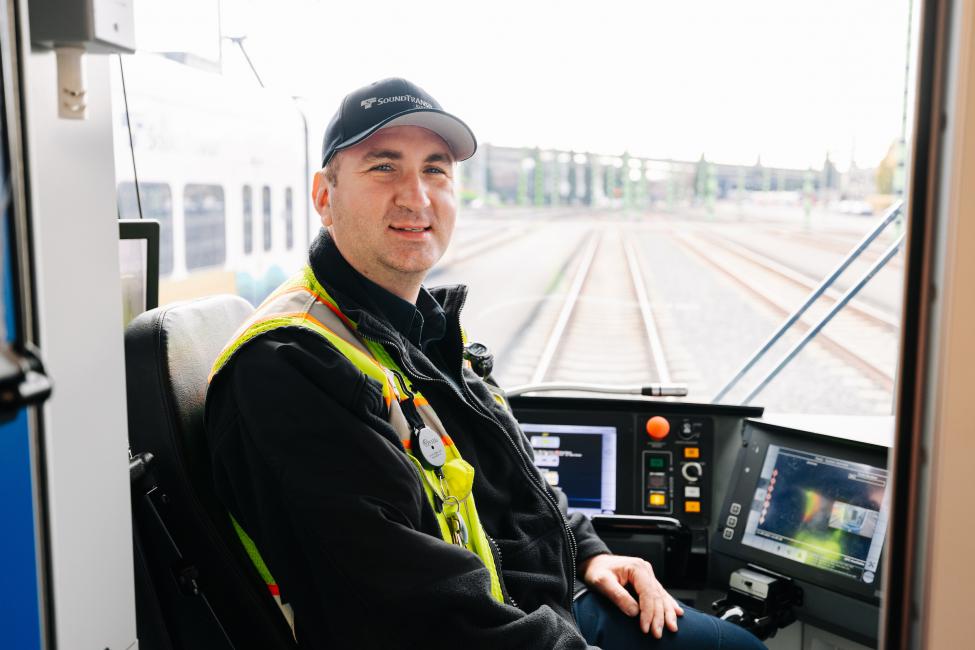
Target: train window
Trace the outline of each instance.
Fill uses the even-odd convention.
[[[286,233],[286,246],[287,250],[291,250],[294,245],[294,226],[293,203],[293,191],[291,187],[285,188],[285,200],[284,217]]]
[[[242,186],[236,143],[245,132],[257,179],[252,216],[233,205],[230,219],[254,219],[252,248],[269,254],[222,257],[225,276],[195,283],[180,272],[161,286],[161,300],[232,290],[256,304],[304,263],[304,250],[317,229],[306,191],[288,192],[307,183],[316,166],[306,164],[338,102],[348,90],[390,74],[389,61],[472,127],[480,143],[476,154],[457,169],[459,214],[452,243],[426,284],[466,283],[471,288],[463,316],[466,331],[493,349],[496,379],[507,387],[534,382],[687,385],[691,401],[759,404],[775,411],[869,415],[892,412],[904,271],[902,247],[822,329],[818,323],[883,260],[905,230],[901,216],[894,220],[730,392],[722,388],[903,196],[911,126],[908,67],[913,59],[908,0],[806,3],[787,8],[770,0],[752,3],[636,3],[607,0],[604,22],[595,30],[590,7],[562,6],[553,24],[549,8],[500,0],[466,22],[482,46],[464,54],[463,73],[423,54],[395,49],[403,30],[434,35],[428,23],[380,0],[399,19],[376,25],[375,43],[326,88],[293,76],[294,62],[318,56],[311,27],[324,21],[359,23],[368,11],[353,3],[288,10],[301,34],[275,27],[273,3],[242,10],[227,6],[258,52],[287,48],[288,56],[262,57],[257,67],[296,84],[286,92],[254,89],[253,69],[236,49],[226,56],[223,75],[144,56],[126,60],[136,163],[159,166],[186,183],[202,171],[172,162],[198,160],[227,174],[223,187]],[[186,276],[200,265],[187,207]],[[498,75],[497,70],[521,70],[527,60],[544,75]],[[336,34],[335,48],[359,49],[354,34]],[[283,215],[282,246],[273,247],[275,214]],[[292,96],[306,96],[307,132]],[[281,211],[273,212],[271,187],[283,188]],[[799,350],[780,372],[772,373],[792,349]],[[159,78],[180,92],[158,93]],[[824,33],[833,46],[824,50],[816,36]],[[508,17],[516,5],[521,19],[512,25]],[[120,121],[117,142],[129,142]],[[497,97],[519,98],[499,106]]]
[[[159,274],[167,277],[173,270],[173,252],[172,193],[169,185],[165,183],[139,182],[139,198],[141,198],[142,214],[140,215],[134,182],[125,181],[117,184],[119,219],[136,219],[145,218],[160,221]]]
[[[213,185],[190,184],[185,187],[183,197],[185,221],[185,245],[187,269],[195,269],[222,265],[226,259],[225,210],[224,191],[221,186]]]
[[[513,35],[498,4],[470,23],[485,47],[464,56],[465,76],[413,55],[404,60],[390,48],[376,47],[357,62],[362,69],[379,71],[384,60],[396,56],[407,73],[471,126],[479,139],[478,152],[459,169],[461,211],[451,246],[428,284],[466,283],[470,289],[463,316],[467,331],[495,352],[495,378],[505,387],[537,383],[683,384],[689,401],[758,404],[774,411],[868,415],[892,413],[903,278],[902,218],[898,216],[729,392],[722,389],[904,195],[905,152],[910,141],[906,67],[912,60],[908,2],[804,3],[786,11],[781,3],[629,3],[612,0],[600,8],[607,22],[593,29],[591,7],[560,6],[558,22],[550,23],[545,9],[520,5],[516,48],[509,52],[502,44]],[[891,258],[823,328],[818,325],[892,248]],[[839,45],[826,53],[811,40],[810,23]],[[495,73],[526,65],[539,72],[523,77]],[[398,23],[377,39],[392,44],[405,25]],[[509,112],[488,99],[492,97],[519,97]],[[410,29],[424,34],[424,25],[403,17]]]
[[[250,254],[253,250],[253,192],[251,186],[245,185],[242,191],[243,233],[243,245],[245,254]]]
[[[263,249],[268,252],[272,247],[272,221],[271,190],[269,186],[264,186],[262,190],[262,214],[263,236]]]

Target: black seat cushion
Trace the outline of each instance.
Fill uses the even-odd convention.
[[[152,471],[160,489],[166,493],[164,518],[175,542],[185,559],[218,620],[235,647],[295,648],[291,631],[239,542],[226,510],[214,495],[203,423],[203,413],[208,374],[217,355],[253,310],[246,301],[236,296],[222,295],[160,307],[138,316],[128,327],[125,336],[129,438],[132,453],[153,453]],[[170,620],[167,625],[174,637],[193,635],[171,619],[180,617],[181,602],[168,603],[179,598],[165,597],[161,605]],[[152,567],[154,573],[168,580],[175,567]],[[182,647],[201,647],[192,637],[175,641]]]

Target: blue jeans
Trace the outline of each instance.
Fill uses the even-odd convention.
[[[581,631],[587,642],[608,650],[625,650],[650,648],[662,650],[761,650],[767,647],[749,632],[735,625],[681,604],[685,614],[677,619],[678,633],[670,632],[665,625],[662,639],[655,639],[652,634],[643,634],[639,625],[639,619],[628,617],[606,598],[588,590],[574,601],[573,609]]]

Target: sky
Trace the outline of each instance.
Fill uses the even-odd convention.
[[[351,90],[383,77],[403,76],[421,85],[448,110],[468,123],[480,141],[494,144],[693,160],[703,155],[716,162],[751,164],[760,156],[764,165],[820,168],[827,153],[844,170],[854,155],[859,167],[874,167],[900,135],[908,51],[909,0],[759,0],[732,2],[713,0],[509,0],[437,2],[272,0],[142,0],[137,5],[137,44],[140,49],[192,49],[216,57],[219,30],[226,36],[245,36],[245,47],[269,90],[300,98],[314,130],[320,132],[342,97]],[[238,48],[223,40],[223,71],[245,83],[256,83]]]

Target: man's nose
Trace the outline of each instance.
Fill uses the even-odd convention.
[[[429,194],[422,174],[408,174],[403,176],[397,186],[396,203],[398,207],[405,208],[413,212],[419,212],[431,205]]]

